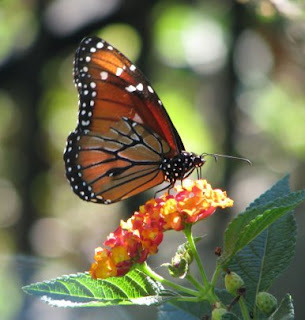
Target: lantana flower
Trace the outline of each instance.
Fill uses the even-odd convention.
[[[126,221],[121,221],[119,227],[112,233],[108,237],[104,244],[105,248],[98,247],[95,251],[94,262],[91,267],[90,272],[92,278],[97,278],[104,279],[113,276],[122,276],[128,272],[134,264],[142,263],[146,260],[148,256],[157,253],[158,247],[163,239],[163,233],[168,230],[174,230],[178,231],[183,230],[186,226],[207,218],[213,214],[217,207],[224,208],[233,206],[233,200],[227,197],[226,192],[219,189],[212,189],[211,185],[205,180],[198,180],[194,181],[186,179],[181,186],[175,186],[175,195],[166,194],[148,201],[135,212],[133,216]]]

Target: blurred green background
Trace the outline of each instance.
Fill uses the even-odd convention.
[[[210,157],[203,169],[203,175],[215,187],[224,188],[235,201],[234,210],[216,214],[207,221],[196,225],[196,234],[207,234],[199,249],[211,274],[215,261],[214,248],[222,243],[222,233],[228,221],[251,201],[284,175],[290,172],[292,189],[305,187],[305,13],[303,1],[247,0],[150,1],[120,0],[52,0],[48,1],[0,0],[0,262],[0,320],[73,319],[157,319],[156,308],[111,308],[88,310],[54,309],[33,298],[25,296],[20,289],[22,285],[88,269],[93,258],[94,248],[102,244],[108,234],[115,229],[121,219],[130,216],[136,208],[155,193],[150,191],[118,204],[108,206],[86,203],[75,196],[66,180],[62,155],[67,135],[76,127],[77,113],[77,93],[72,82],[72,64],[75,50],[83,37],[92,34],[102,37],[120,50],[142,69],[158,93],[181,136],[188,151],[220,153],[250,158],[253,163],[251,167],[240,161],[221,159],[216,163]],[[298,213],[299,232],[296,257],[288,270],[271,290],[280,300],[287,291],[293,295],[298,319],[305,319],[304,294],[304,253],[305,223],[303,206]],[[148,259],[157,271],[166,275],[165,271],[157,266],[168,260],[183,239],[181,234],[171,232],[166,235],[158,255]]]

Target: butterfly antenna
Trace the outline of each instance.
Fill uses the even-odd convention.
[[[233,156],[227,155],[218,154],[210,153],[203,153],[202,156],[210,156],[214,157],[215,161],[217,161],[219,157],[232,159],[239,160],[246,162],[250,165],[252,165],[252,163],[249,159],[240,157]]]

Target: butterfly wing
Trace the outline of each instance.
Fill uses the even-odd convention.
[[[91,37],[83,39],[76,53],[74,69],[74,80],[79,93],[79,112],[77,128],[68,138],[64,156],[66,167],[66,175],[75,193],[85,200],[104,203],[115,202],[126,198],[164,182],[164,175],[160,167],[163,156],[172,157],[184,149],[182,142],[178,134],[158,97],[143,75],[127,58],[106,42],[96,37]]]
[[[83,129],[89,129],[93,131],[103,132],[107,132],[114,122],[118,121],[124,116],[136,122],[146,125],[168,142],[171,148],[171,157],[184,149],[183,143],[163,106],[161,101],[150,85],[141,71],[136,67],[122,54],[105,41],[94,36],[83,39],[76,53],[74,69],[74,80],[79,92],[80,107],[79,112],[79,126]]]

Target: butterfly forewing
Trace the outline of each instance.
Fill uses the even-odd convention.
[[[77,50],[74,63],[74,80],[79,93],[79,114],[77,128],[68,138],[64,156],[66,167],[66,175],[75,193],[85,200],[106,203],[112,203],[129,197],[164,182],[165,177],[160,165],[164,158],[172,158],[181,152],[184,148],[181,140],[178,134],[158,97],[140,70],[136,67],[122,54],[103,40],[96,37],[88,37],[83,40]]]
[[[137,122],[143,124],[149,124],[149,128],[158,134],[167,141],[171,148],[171,156],[173,156],[183,149],[183,144],[162,104],[162,103],[140,70],[136,67],[123,55],[105,41],[95,37],[84,38],[76,53],[74,69],[74,79],[79,91],[80,103],[79,125],[84,129],[88,129],[107,132],[112,123],[119,120],[124,116]]]

